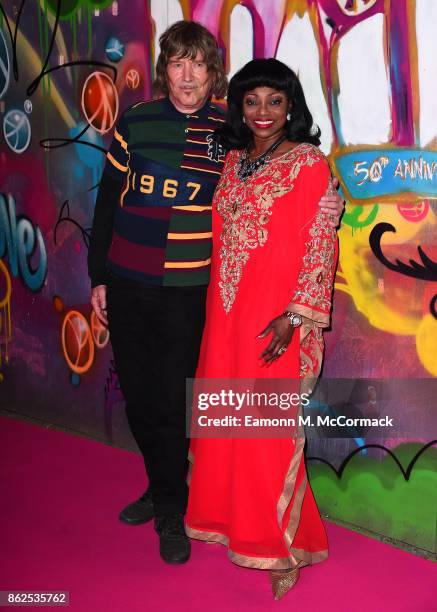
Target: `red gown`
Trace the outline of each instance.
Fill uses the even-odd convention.
[[[323,350],[322,328],[328,326],[337,248],[335,229],[328,227],[328,215],[319,212],[318,202],[326,190],[330,177],[329,166],[322,153],[314,146],[304,143],[269,163],[243,183],[238,177],[240,152],[232,151],[228,156],[213,202],[213,251],[211,283],[208,292],[206,322],[196,378],[300,378],[302,390],[309,379],[319,374]],[[186,517],[186,529],[190,537],[207,541],[217,541],[227,545],[230,559],[241,566],[264,569],[281,569],[316,563],[327,558],[327,537],[306,474],[303,451],[304,437],[284,438],[192,439],[190,451],[191,468],[189,501]],[[303,324],[294,334],[288,350],[268,368],[263,367],[259,355],[271,339],[255,339],[269,322],[287,309],[303,315]]]

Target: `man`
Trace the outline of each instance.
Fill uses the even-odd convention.
[[[188,442],[185,432],[185,380],[194,377],[203,327],[206,290],[209,280],[212,231],[211,224],[211,201],[224,164],[225,151],[212,139],[213,132],[224,120],[224,112],[210,101],[211,96],[224,97],[226,90],[226,79],[214,36],[200,24],[183,21],[174,24],[160,38],[161,52],[158,59],[155,89],[162,98],[138,104],[125,112],[117,124],[97,197],[88,260],[92,289],[92,305],[98,317],[108,323],[118,376],[125,399],[128,422],[144,459],[150,486],[145,494],[121,511],[120,520],[136,526],[155,517],[155,528],[159,535],[161,558],[168,563],[185,563],[190,555],[190,544],[182,526],[188,493],[186,481]],[[330,213],[343,210],[339,196],[329,196],[322,203]]]

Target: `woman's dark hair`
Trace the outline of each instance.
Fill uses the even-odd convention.
[[[307,142],[316,145],[320,144],[320,129],[313,123],[313,119],[306,103],[302,87],[297,76],[287,65],[271,57],[270,59],[254,59],[248,63],[232,77],[229,84],[227,101],[228,109],[226,124],[215,132],[215,137],[221,145],[228,149],[243,149],[252,141],[252,133],[243,121],[243,101],[245,93],[258,87],[268,87],[285,93],[291,106],[291,120],[286,122],[286,139],[295,142]]]

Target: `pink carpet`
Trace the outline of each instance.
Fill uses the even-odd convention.
[[[266,573],[237,567],[227,560],[224,548],[220,544],[211,545],[194,542],[190,563],[182,566],[167,566],[159,558],[157,537],[151,523],[136,527],[125,526],[116,519],[120,508],[142,493],[144,482],[141,461],[137,455],[82,438],[7,418],[0,418],[0,462],[1,484],[0,519],[0,590],[61,590],[70,592],[70,610],[89,612],[123,612],[188,610],[208,612],[230,610],[281,610],[355,612],[378,610],[402,612],[424,612],[436,610],[437,565],[356,533],[328,523],[331,556],[327,562],[303,570],[298,585],[281,602],[273,602]]]

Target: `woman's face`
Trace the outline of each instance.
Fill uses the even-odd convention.
[[[255,138],[266,140],[279,138],[285,131],[285,125],[290,108],[290,104],[285,92],[267,87],[258,87],[245,93],[243,99],[243,114],[246,125],[252,132]]]

